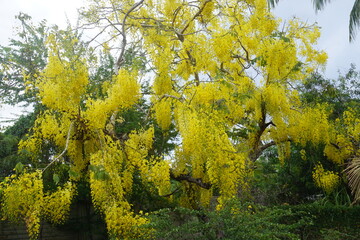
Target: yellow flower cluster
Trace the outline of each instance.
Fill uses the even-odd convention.
[[[214,83],[203,83],[198,86],[194,88],[194,94],[192,100],[194,105],[198,104],[202,106],[203,107],[207,106],[214,107],[214,108],[221,107],[222,102],[223,103],[230,98],[230,93],[231,89],[226,87],[225,85],[222,85]]]
[[[304,146],[307,142],[311,142],[315,144],[324,143],[328,143],[330,137],[329,135],[331,127],[328,118],[328,113],[324,107],[319,106],[310,108],[302,109],[298,111],[294,110],[292,115],[290,115],[291,119],[289,119],[291,122],[291,128],[289,128],[289,134],[294,141]]]
[[[286,160],[290,157],[291,145],[289,141],[287,141],[280,143],[277,145],[278,151],[278,156],[280,163],[284,164],[285,160]]]
[[[325,191],[325,193],[329,194],[337,187],[340,182],[340,178],[338,175],[331,171],[324,170],[323,166],[320,164],[319,164],[315,166],[313,173],[313,178],[315,182],[316,185],[321,188]]]
[[[108,208],[106,214],[105,219],[108,231],[110,236],[115,236],[115,239],[122,239],[126,240],[137,239],[151,239],[152,233],[151,229],[140,228],[139,226],[146,224],[149,222],[146,218],[138,215],[134,215],[134,214],[128,211],[124,210],[125,209],[114,204]]]
[[[203,6],[202,4],[203,9],[202,14],[202,19],[200,19],[200,21],[206,23],[210,21],[213,16],[213,13],[215,5],[214,1],[209,1],[203,0]]]
[[[108,90],[107,94],[107,98],[94,100],[89,98],[87,101],[87,108],[84,114],[89,126],[94,129],[103,129],[105,126],[110,114],[118,110],[128,108],[133,105],[139,100],[140,96],[140,87],[137,81],[136,75],[135,73],[131,73],[125,70],[120,70],[114,81],[111,86]]]
[[[98,170],[108,174],[108,178],[101,178],[98,176],[99,172],[90,172],[90,182],[92,198],[94,205],[100,212],[104,214],[107,227],[110,234],[123,234],[121,236],[125,239],[131,239],[132,228],[141,224],[141,221],[136,223],[136,219],[128,216],[131,216],[131,207],[125,198],[127,183],[128,178],[123,177],[120,175],[121,171],[119,164],[114,164],[114,162],[118,162],[124,160],[121,156],[121,153],[117,154],[116,150],[108,149],[106,153],[102,153],[92,154],[91,163],[94,166],[98,166]],[[102,162],[105,165],[97,165]],[[126,224],[124,220],[130,221]],[[99,166],[103,166],[103,169]]]
[[[109,233],[117,237],[121,236],[124,239],[133,239],[135,235],[140,236],[150,234],[145,231],[140,231],[137,227],[147,223],[146,219],[140,216],[136,216],[132,213],[130,204],[126,201],[126,194],[131,192],[135,170],[139,170],[141,176],[144,181],[156,181],[160,189],[164,189],[163,186],[169,186],[170,182],[169,175],[169,167],[152,168],[149,166],[147,158],[148,152],[152,145],[154,134],[154,128],[150,128],[145,131],[133,132],[129,135],[129,139],[125,142],[124,147],[119,141],[115,141],[109,137],[104,137],[103,148],[95,153],[91,154],[90,163],[93,169],[90,173],[91,192],[94,205],[104,214]],[[156,177],[150,178],[152,171]],[[157,179],[160,175],[161,179]]]
[[[149,181],[153,182],[157,189],[158,189],[159,195],[163,195],[171,193],[170,192],[170,163],[161,159],[156,160],[155,158],[154,163],[155,161],[154,166],[150,167],[149,174]]]
[[[26,224],[30,239],[37,239],[40,229],[40,219],[42,210],[43,198],[43,183],[41,177],[41,171],[37,171],[32,173],[26,173],[26,172],[18,177],[16,176],[12,176],[4,181],[1,186],[3,193],[1,206],[2,216],[6,219],[13,221],[23,220]]]
[[[155,112],[155,118],[158,124],[161,128],[163,130],[168,130],[171,124],[171,107],[172,103],[170,99],[161,99],[161,100],[155,103],[153,108]]]
[[[40,219],[45,215],[51,222],[56,224],[63,223],[68,214],[74,193],[71,183],[67,183],[62,189],[60,186],[56,192],[50,194],[43,192],[43,187],[42,172],[40,171],[30,173],[26,172],[19,176],[14,175],[5,179],[5,181],[1,183],[1,189],[3,192],[1,207],[2,211],[2,216],[6,219],[12,221],[24,221],[26,224],[30,239],[37,239],[40,231]]]
[[[281,121],[280,119],[284,118],[284,116],[287,116],[292,114],[292,112],[291,107],[295,104],[299,102],[295,99],[291,99],[288,95],[293,93],[288,90],[284,86],[277,83],[272,83],[274,84],[269,84],[265,86],[264,87],[262,95],[263,100],[266,105],[266,110],[267,110],[269,114],[271,114],[276,122]]]
[[[53,36],[49,38],[52,47],[48,59],[48,63],[45,69],[38,79],[36,85],[39,89],[39,95],[43,104],[52,109],[60,111],[64,111],[73,114],[77,114],[79,105],[83,94],[85,93],[88,82],[88,70],[84,62],[85,60],[78,58],[68,60],[66,59],[60,59],[58,52],[61,50],[56,47],[55,38]]]
[[[152,146],[154,137],[154,129],[155,128],[151,127],[150,128],[144,131],[140,131],[138,132],[134,131],[129,135],[129,139],[126,141],[125,148],[127,159],[132,166],[138,168],[142,174],[146,175],[148,171],[149,164],[147,159],[148,151]]]
[[[64,223],[65,220],[69,213],[72,200],[74,193],[74,189],[71,183],[72,182],[67,182],[64,187],[58,187],[58,188],[55,192],[47,194],[43,199],[43,208],[44,214],[50,222],[54,223],[55,224],[59,224]]]
[[[285,41],[281,39],[268,39],[263,41],[259,51],[260,56],[262,56],[259,63],[265,65],[264,67],[268,77],[270,79],[273,81],[283,81],[288,78],[288,76],[291,72],[293,68],[298,62],[296,51],[296,47],[290,42]]]
[[[172,89],[172,82],[170,76],[169,77],[167,73],[160,73],[158,77],[154,80],[154,83],[153,88],[155,93],[160,96],[164,94],[171,93]]]
[[[335,163],[339,164],[343,164],[345,160],[349,158],[353,152],[351,141],[341,134],[332,137],[329,144],[326,145],[324,151],[325,155],[331,160]]]
[[[190,169],[193,178],[199,178],[209,182],[220,189],[221,197],[218,199],[227,199],[231,198],[235,195],[244,175],[245,160],[246,156],[236,152],[226,133],[226,129],[223,125],[221,114],[217,117],[216,112],[209,116],[204,115],[188,109],[187,106],[182,106],[178,105],[175,117],[182,139],[182,144],[177,150],[178,156],[173,164],[177,167],[177,174],[187,174]],[[211,191],[204,190],[200,192],[198,201],[204,205],[208,204]]]
[[[338,129],[338,131],[332,131],[330,137],[328,144],[326,146],[324,151],[327,157],[335,163],[339,164],[343,164],[345,160],[349,159],[349,157],[353,155],[357,155],[359,151],[354,144],[355,143],[360,141],[360,117],[356,114],[356,110],[350,109],[343,113],[343,116],[336,121],[334,125],[334,129]]]

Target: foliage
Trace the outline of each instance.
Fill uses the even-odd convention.
[[[339,75],[338,79],[327,79],[319,73],[314,73],[302,84],[297,87],[300,94],[301,99],[304,103],[311,104],[327,104],[329,109],[332,113],[331,112],[330,118],[334,120],[341,117],[343,113],[347,110],[354,109],[358,108],[360,103],[359,80],[359,73],[356,69],[355,65],[352,64],[347,72]]]
[[[277,155],[276,149],[268,149],[255,165],[254,178],[251,184],[252,188],[252,200],[259,204],[266,205],[297,204],[310,201],[322,196],[322,192],[315,185],[312,177],[312,173],[315,163],[321,159],[324,158],[322,152],[318,149],[313,149],[311,152],[309,147],[306,153],[307,159],[304,161],[301,151],[302,147],[296,146],[292,146],[291,156],[283,163],[280,162]]]
[[[18,39],[10,39],[10,46],[0,46],[0,90],[1,100],[9,104],[23,103],[28,104],[36,102],[36,92],[32,91],[26,91],[27,87],[33,84],[38,75],[44,68],[46,64],[47,50],[45,43],[48,32],[48,28],[45,21],[40,22],[36,27],[31,21],[31,16],[21,13],[15,17],[20,21],[21,25],[17,29],[17,34]],[[26,83],[24,82],[24,78],[26,78]]]
[[[1,149],[0,147],[1,170],[0,175],[2,179],[10,174],[14,168],[17,163],[17,158],[16,153],[17,155],[17,149],[18,139],[14,136],[10,135],[6,135],[2,133],[0,133],[0,143]]]
[[[350,240],[359,238],[360,234],[358,228],[354,226],[359,220],[359,213],[360,209],[359,206],[355,206],[351,207],[343,205],[336,205],[329,203],[322,204],[321,202],[315,202],[310,204],[304,204],[292,206],[282,206],[281,209],[290,209],[294,214],[306,212],[308,214],[312,217],[313,224],[306,229],[302,234],[304,239],[348,239]]]
[[[304,212],[293,212],[289,209],[273,208],[266,208],[247,203],[247,204],[237,202],[233,202],[221,210],[212,212],[197,210],[191,210],[183,208],[169,209],[164,209],[150,215],[152,222],[150,226],[156,230],[156,239],[244,239],[301,239],[301,232],[306,228],[312,225],[312,216]]]
[[[150,227],[156,229],[156,239],[255,239],[302,239],[306,240],[317,239],[357,239],[360,233],[354,223],[359,222],[359,207],[352,207],[328,204],[323,205],[318,203],[302,204],[293,206],[289,205],[284,205],[273,207],[265,207],[248,203],[240,203],[236,201],[227,205],[224,209],[217,211],[192,210],[183,208],[167,209],[163,209],[149,215],[151,222]]]
[[[23,137],[27,134],[29,130],[33,125],[35,121],[36,117],[36,111],[37,113],[36,109],[34,112],[30,113],[27,115],[22,115],[10,126],[6,128],[4,132],[6,135],[10,135],[15,136],[18,138],[22,138]]]
[[[2,180],[6,177],[10,176],[15,172],[21,172],[21,168],[25,165],[30,163],[29,159],[24,156],[18,155],[18,144],[20,140],[25,134],[25,133],[31,124],[32,114],[28,116],[21,116],[17,122],[12,126],[6,129],[7,130],[3,133],[0,132],[0,179]]]

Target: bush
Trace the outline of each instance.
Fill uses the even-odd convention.
[[[231,202],[223,209],[219,211],[190,210],[185,208],[163,209],[150,215],[151,223],[149,226],[156,230],[156,239],[171,239],[175,240],[192,239],[247,239],[261,240],[276,239],[301,239],[301,234],[305,229],[312,225],[312,216],[305,212],[299,211],[294,212],[290,209],[284,209],[275,207],[269,208],[236,202]]]
[[[360,231],[359,227],[360,217],[360,206],[354,206],[336,205],[328,203],[322,205],[321,202],[316,202],[311,204],[306,204],[291,206],[281,206],[282,209],[287,210],[291,209],[294,214],[299,213],[305,212],[312,216],[313,224],[306,229],[302,234],[302,239],[308,240],[317,239],[321,239],[328,240],[332,239],[343,240],[351,240],[360,239]]]

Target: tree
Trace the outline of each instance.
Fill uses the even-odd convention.
[[[351,65],[349,70],[345,73],[341,75],[336,79],[326,79],[323,75],[319,73],[315,73],[307,79],[305,83],[297,87],[297,88],[300,93],[302,101],[308,104],[328,104],[328,109],[332,112],[330,118],[334,120],[341,117],[344,111],[351,109],[356,109],[359,105],[360,94],[358,90],[359,86],[359,74],[354,65]]]
[[[343,199],[343,203],[351,203],[351,198],[348,189],[348,181],[344,170],[348,164],[353,165],[357,162],[351,160],[357,153],[356,141],[357,135],[348,135],[348,131],[356,126],[356,117],[344,124],[344,118],[350,115],[348,112],[358,113],[359,105],[359,74],[354,65],[351,65],[347,72],[339,74],[338,78],[334,79],[327,79],[321,73],[315,72],[308,77],[303,83],[296,86],[301,100],[305,104],[309,106],[316,106],[320,104],[326,106],[328,113],[328,118],[334,129],[331,134],[333,136],[330,141],[332,148],[328,145],[320,144],[315,145],[310,143],[305,145],[292,144],[292,150],[289,159],[283,164],[279,163],[275,149],[269,149],[262,157],[256,167],[255,175],[256,179],[255,190],[259,192],[256,197],[260,200],[264,201],[268,204],[272,202],[280,202],[295,203],[307,201],[322,193],[327,200],[336,200],[337,204]],[[314,168],[329,173],[324,175],[323,180],[316,179],[317,175],[313,173]],[[324,154],[324,148],[331,151],[338,152],[349,151],[345,154]],[[325,178],[331,179],[331,175],[333,180],[338,180],[325,188]],[[343,139],[340,145],[338,138]],[[315,188],[315,183],[318,188]]]
[[[35,92],[29,90],[40,72],[42,71],[46,64],[47,50],[45,43],[48,32],[48,28],[45,21],[40,22],[38,26],[34,26],[29,15],[21,13],[15,17],[20,21],[21,25],[18,28],[17,36],[20,39],[10,39],[10,46],[0,46],[0,86],[1,100],[8,104],[16,105],[16,104],[21,103],[30,104],[35,102]]]
[[[359,108],[360,101],[359,86],[359,73],[353,64],[346,73],[341,75],[335,80],[326,79],[317,73],[298,89],[302,93],[304,102],[312,102],[316,104],[322,103],[326,103],[331,112],[330,118],[334,120],[332,124],[335,131],[331,132],[332,138],[331,143],[333,147],[326,146],[327,156],[330,160],[338,165],[339,176],[346,166],[346,172],[348,176],[347,181],[354,195],[354,202],[359,201],[359,172],[358,174],[359,163],[358,159],[360,142],[359,133],[359,119],[360,115]]]
[[[360,22],[360,1],[356,0],[355,0],[352,9],[350,13],[349,22],[349,40],[350,42],[354,40],[356,35],[356,28],[359,26]],[[313,0],[313,4],[316,11],[324,10],[323,9],[326,4],[331,2],[331,0]],[[269,5],[273,8],[273,6],[274,8],[279,1],[280,0],[268,0]]]
[[[11,126],[7,127],[4,133],[0,133],[1,148],[0,151],[0,179],[4,179],[4,178],[9,176],[15,172],[20,172],[24,165],[31,163],[30,159],[25,157],[18,154],[18,144],[21,138],[22,138],[26,135],[28,130],[32,127],[35,120],[35,114],[33,113],[26,116],[22,116]]]
[[[98,83],[102,93],[93,94],[91,84],[86,52],[79,50],[80,40],[71,35],[60,41],[61,36],[51,34],[47,40],[49,49],[47,65],[35,81],[37,96],[45,107],[27,138],[19,144],[22,150],[30,154],[36,163],[44,150],[48,152],[47,166],[42,169],[27,169],[21,174],[8,178],[3,185],[2,213],[10,219],[22,218],[26,221],[30,235],[34,238],[38,233],[40,219],[44,216],[55,222],[63,222],[79,181],[89,181],[93,204],[103,214],[110,236],[127,239],[146,237],[152,233],[140,228],[149,221],[141,213],[135,214],[129,201],[135,178],[163,197],[171,198],[180,205],[196,209],[208,207],[214,195],[218,196],[216,208],[221,209],[228,201],[236,196],[239,188],[246,190],[248,186],[248,179],[252,174],[253,165],[266,149],[276,146],[282,162],[289,155],[291,142],[301,145],[322,143],[332,148],[328,113],[323,105],[309,106],[302,104],[294,86],[303,80],[326,61],[326,54],[314,48],[319,32],[319,27],[294,20],[279,31],[280,22],[268,11],[266,0],[228,1],[141,1],[136,2],[130,1],[95,1],[82,13],[86,21],[84,26],[103,26],[101,33],[110,32],[109,39],[105,40],[109,45],[119,43],[115,75],[111,78]],[[148,115],[159,125],[166,136],[173,127],[178,134],[175,142],[177,146],[173,152],[154,151],[154,126],[146,126],[130,133],[116,131],[116,125],[122,122],[121,114],[136,105],[141,97],[139,79],[151,77],[151,110]],[[152,73],[145,73],[136,68],[128,68],[125,64],[125,53],[136,44],[140,44]],[[69,170],[56,191],[49,192],[44,189],[42,180],[44,173],[53,169],[57,165],[67,166]],[[42,149],[43,143],[52,143],[51,149]],[[60,184],[59,175],[54,175],[54,181]]]

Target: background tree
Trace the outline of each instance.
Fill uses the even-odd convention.
[[[0,46],[0,88],[1,102],[8,104],[15,105],[19,104],[30,105],[38,103],[35,91],[30,91],[30,86],[34,84],[35,80],[46,64],[47,50],[45,43],[49,29],[46,25],[45,20],[36,25],[31,22],[31,17],[24,13],[19,13],[16,17],[20,23],[16,29],[16,38],[10,40],[9,46]],[[29,129],[33,126],[39,106],[33,106],[37,109],[32,113],[25,116],[21,116],[9,127],[5,129],[4,133],[1,133],[3,151],[1,155],[1,178],[9,177],[14,172],[15,166],[18,166],[17,170],[20,170],[22,165],[29,165],[29,159],[17,154],[18,148],[18,142],[27,134]]]
[[[358,108],[360,96],[358,89],[359,89],[359,73],[356,69],[355,65],[352,64],[347,72],[339,75],[337,79],[329,79],[325,78],[322,74],[318,73],[313,73],[312,76],[307,79],[305,83],[297,87],[297,88],[300,93],[302,101],[309,104],[328,104],[329,111],[331,111],[330,119],[334,120],[341,117],[346,110]]]
[[[339,164],[323,154],[325,145],[321,144],[314,145],[310,143],[303,146],[296,144],[291,145],[292,150],[288,159],[282,164],[278,161],[278,156],[274,148],[267,150],[265,154],[256,166],[254,188],[254,198],[264,204],[279,203],[298,203],[312,201],[325,197],[326,200],[338,204],[350,204],[352,198],[349,191],[347,178],[343,172],[348,163],[352,163],[352,155],[349,154],[343,158],[345,164]],[[302,102],[307,105],[317,106],[319,104],[325,105],[329,113],[329,120],[336,125],[337,131],[342,132],[344,127],[348,129],[349,125],[341,126],[335,122],[343,124],[343,119],[346,115],[346,111],[353,111],[359,109],[359,96],[358,92],[359,76],[355,66],[352,64],[347,72],[339,74],[338,78],[334,79],[327,79],[320,73],[314,73],[304,82],[296,87]],[[317,164],[321,164],[323,168],[340,176],[338,184],[334,188],[327,192],[317,187],[321,187],[314,183],[312,173]],[[331,143],[337,147],[335,140]],[[356,151],[351,154],[357,154]],[[351,141],[347,142],[352,145]]]
[[[35,96],[36,92],[29,91],[35,80],[39,74],[44,68],[46,64],[47,50],[45,43],[49,29],[46,25],[46,21],[42,21],[36,27],[31,21],[31,17],[23,13],[21,13],[15,17],[20,21],[20,26],[18,26],[16,35],[19,39],[10,39],[10,46],[0,46],[0,86],[1,100],[8,104],[15,105],[19,103],[28,105],[37,101]]]

